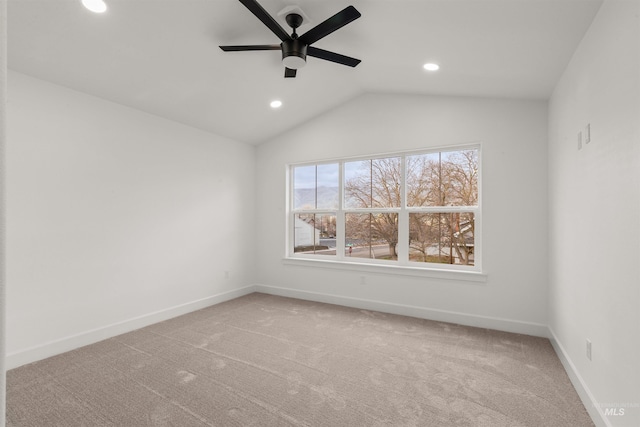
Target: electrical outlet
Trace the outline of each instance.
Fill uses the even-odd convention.
[[[587,339],[586,342],[586,355],[587,359],[591,361],[592,359],[592,345],[591,341]]]
[[[583,145],[582,134],[582,132],[578,132],[577,140],[578,144],[578,150],[581,150]]]

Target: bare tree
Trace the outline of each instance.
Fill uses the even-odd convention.
[[[478,201],[478,159],[477,150],[456,151],[406,157],[406,203],[408,207],[475,206]],[[412,213],[409,217],[410,248],[424,261],[454,263],[454,258],[463,264],[473,263],[474,222],[472,213]],[[362,161],[357,173],[345,182],[345,199],[349,208],[380,208],[399,207],[402,199],[401,158],[396,157]],[[356,217],[352,215],[350,234],[370,243],[380,239],[388,243],[391,257],[397,260],[398,226],[398,213],[383,213],[375,212],[368,215],[357,215],[359,226],[354,225]],[[429,257],[428,250],[437,244],[437,255]]]
[[[442,206],[472,206],[477,205],[478,199],[478,158],[476,150],[465,150],[448,153],[445,159],[441,160],[441,170]]]
[[[478,157],[476,149],[443,153],[439,153],[437,161],[431,157],[427,167],[437,172],[438,177],[436,182],[439,189],[439,202],[436,206],[476,206],[478,201]],[[472,213],[466,212],[464,213],[439,213],[437,221],[438,233],[437,243],[439,260],[447,256],[446,251],[448,247],[448,262],[453,264],[456,257],[461,264],[470,264],[473,260],[472,256],[474,247],[475,225]],[[423,247],[425,242],[420,242],[417,246]],[[430,176],[435,177],[433,171]]]
[[[368,160],[360,163],[360,170],[364,171],[347,180],[345,184],[345,197],[348,207],[355,208],[376,208],[399,207],[401,202],[401,165],[400,158],[391,158]],[[367,242],[369,246],[379,241],[385,241],[389,247],[389,254],[392,259],[397,259],[398,227],[398,213],[379,213],[359,214],[351,214],[347,216],[354,219],[350,220],[351,226],[348,234]]]

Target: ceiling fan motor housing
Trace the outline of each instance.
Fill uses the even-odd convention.
[[[297,39],[292,39],[290,40],[286,40],[281,43],[282,57],[282,61],[286,68],[297,69],[302,67],[306,64],[307,46],[306,44]]]

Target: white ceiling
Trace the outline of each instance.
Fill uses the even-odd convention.
[[[298,5],[313,22],[300,28],[299,35],[352,3],[363,16],[313,45],[363,60],[355,69],[310,57],[295,79],[284,79],[279,51],[222,52],[217,45],[280,43],[278,38],[237,0],[107,0],[108,12],[98,15],[85,10],[79,0],[8,0],[8,64],[11,69],[239,141],[257,144],[363,93],[372,92],[547,99],[575,49],[596,14],[601,0],[258,0],[273,17],[286,6]],[[422,64],[429,61],[439,62],[441,70],[433,74],[422,70]],[[285,103],[279,110],[271,110],[268,102],[277,98]],[[276,18],[285,29],[289,29],[283,18]]]

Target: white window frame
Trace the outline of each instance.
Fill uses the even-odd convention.
[[[482,144],[478,142],[469,144],[437,147],[426,149],[385,153],[363,156],[322,160],[318,161],[287,164],[286,251],[283,263],[291,265],[300,265],[356,271],[431,277],[443,279],[465,280],[475,282],[485,282],[487,277],[482,270]],[[406,158],[412,156],[444,152],[477,149],[478,157],[478,206],[408,207],[406,203]],[[409,213],[450,213],[470,212],[474,214],[474,266],[408,261],[409,246]],[[344,208],[344,165],[349,162],[382,159],[392,157],[401,157],[401,183],[402,187],[400,208]],[[378,212],[398,212],[398,227],[397,260],[383,260],[364,258],[353,258],[346,256],[345,234],[345,217],[347,213],[375,213]],[[312,209],[298,210],[294,209],[294,167],[309,166],[338,163],[339,174],[338,191],[339,205],[336,210],[324,209]],[[303,254],[294,252],[294,235],[293,228],[296,214],[336,214],[336,255]],[[339,248],[345,248],[342,252]]]

